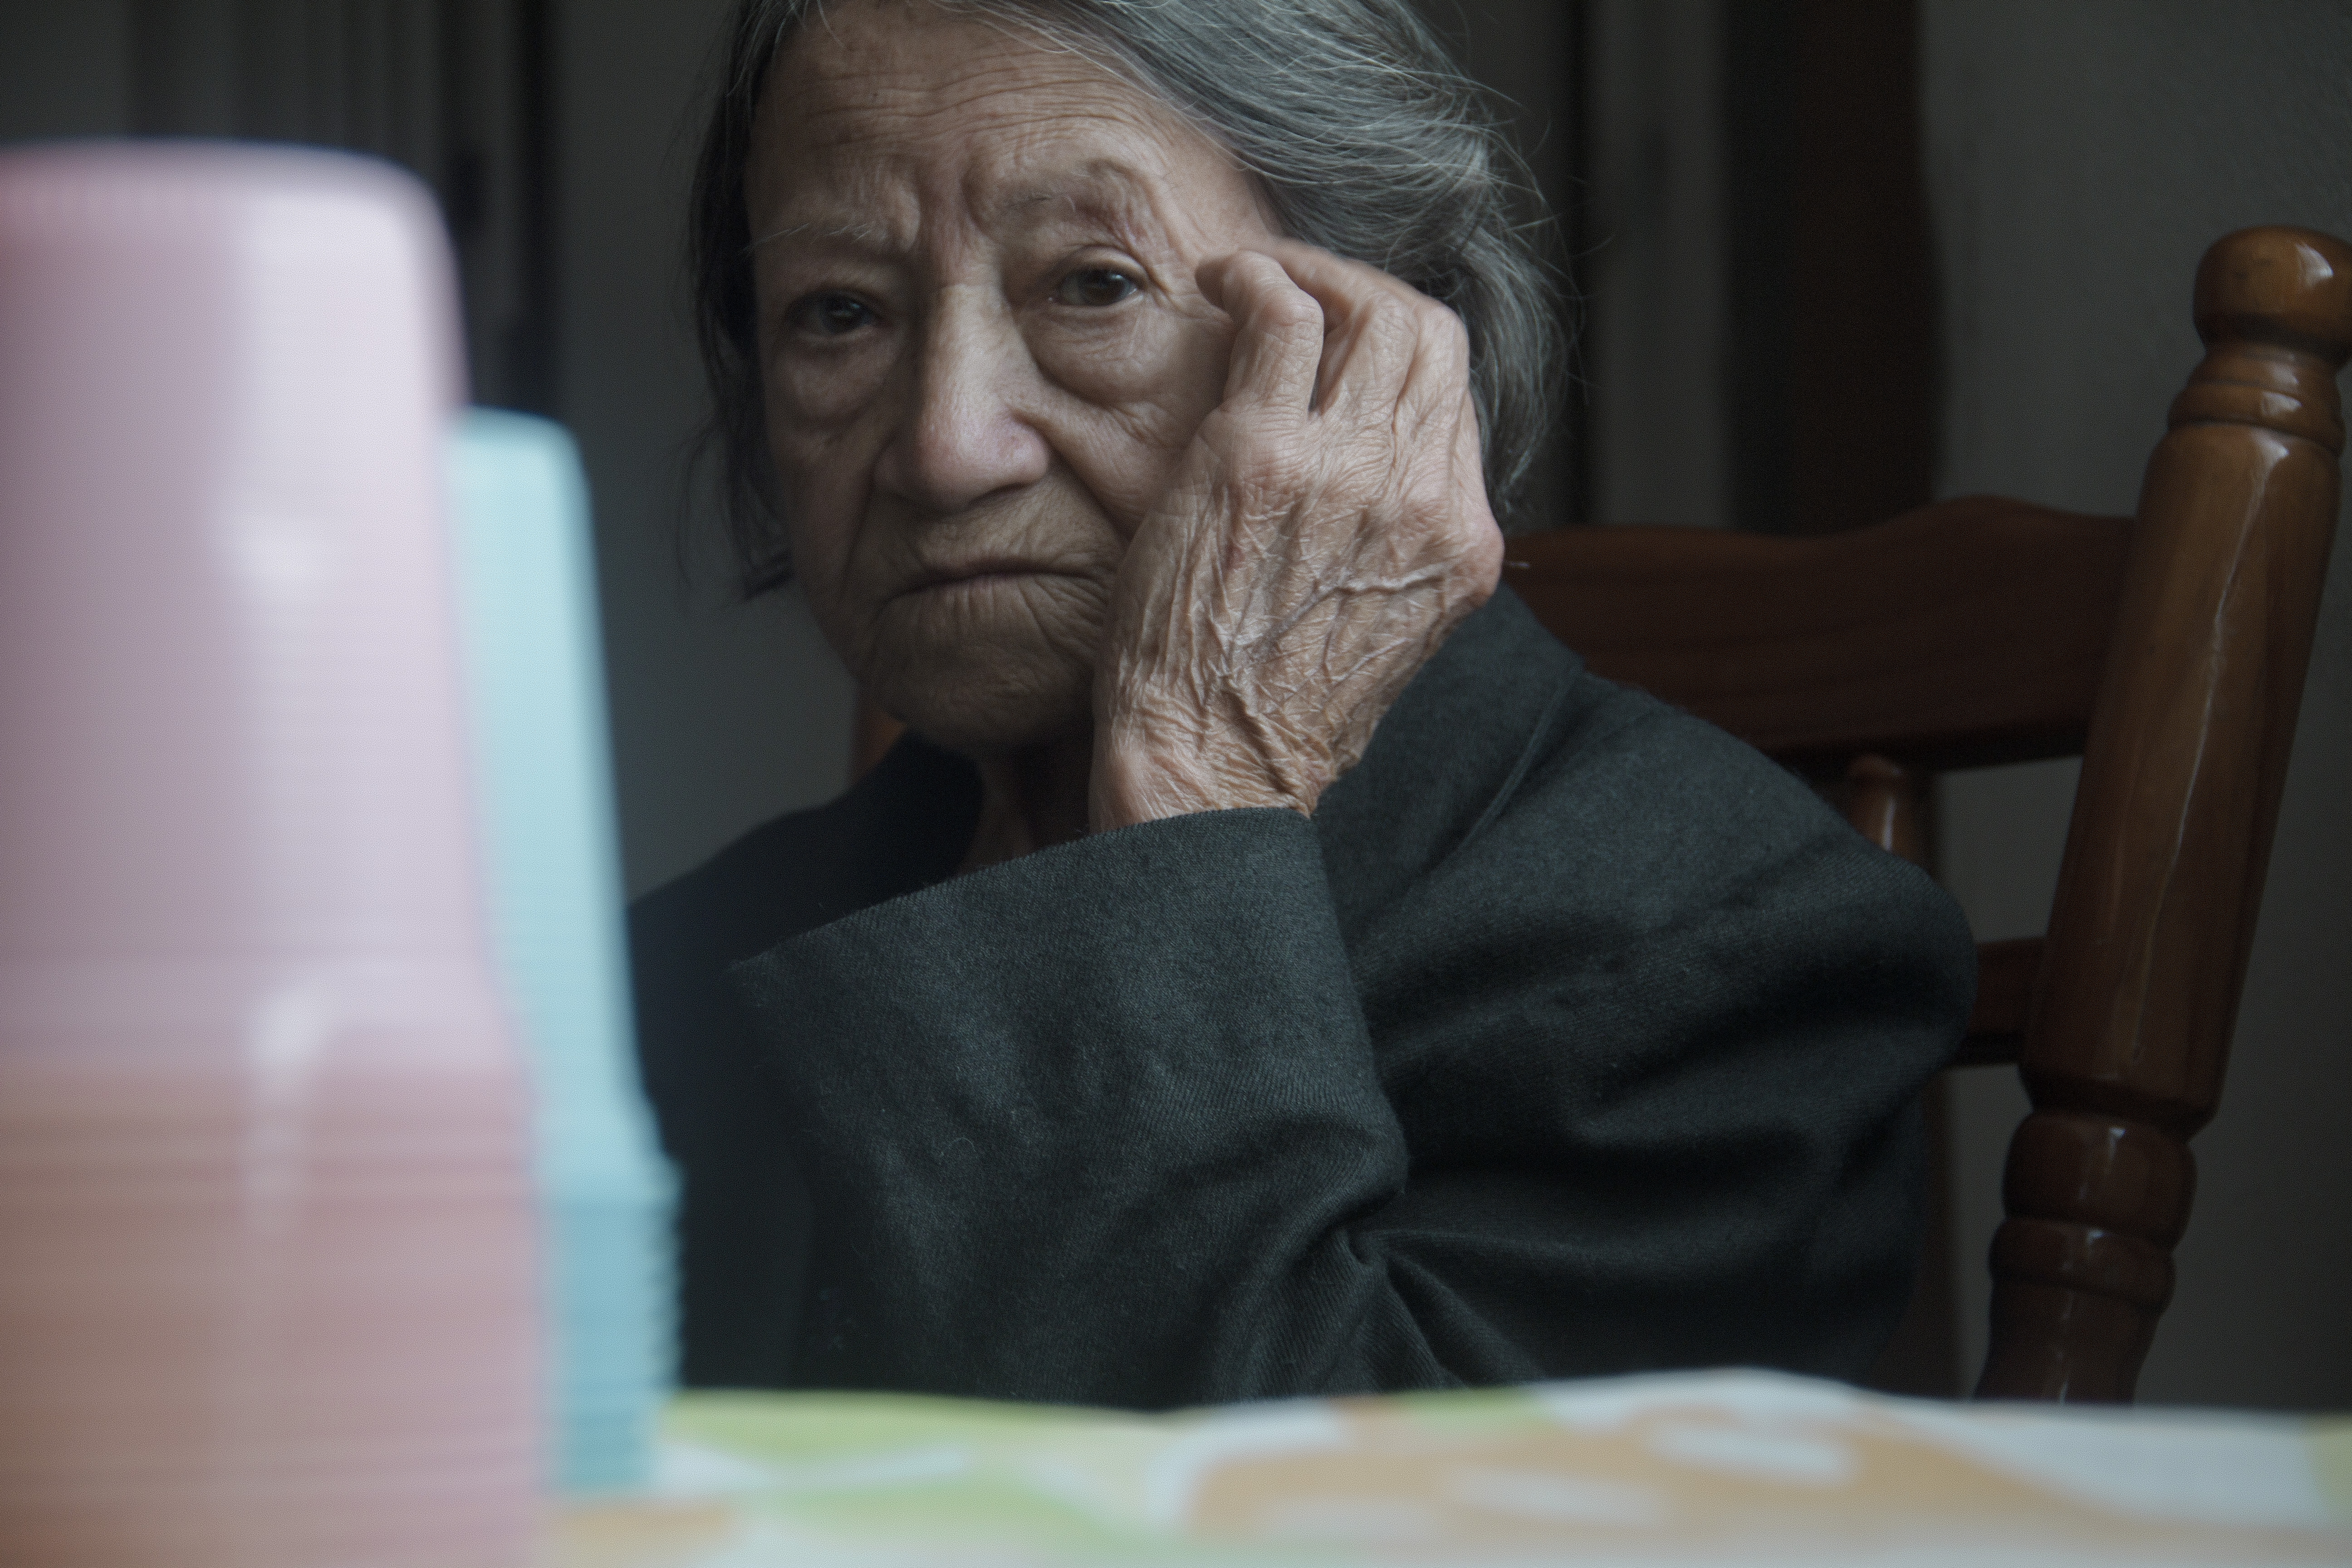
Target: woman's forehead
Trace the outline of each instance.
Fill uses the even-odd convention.
[[[1162,218],[1161,186],[1114,162],[1089,160],[1067,165],[1002,170],[997,176],[967,180],[956,192],[956,211],[982,231],[1004,235],[1051,228],[1065,221],[1126,230]],[[904,249],[924,225],[926,204],[917,187],[881,177],[861,191],[857,183],[820,178],[783,181],[772,203],[753,203],[754,247],[788,240],[846,241],[853,248]]]
[[[952,201],[983,224],[1049,218],[1055,210],[1140,213],[1171,191],[1198,199],[1248,193],[1248,183],[1227,155],[1160,101],[1090,59],[1009,27],[920,6],[866,2],[813,25],[781,53],[772,70],[754,130],[747,193],[756,240],[815,229],[891,230],[912,224],[922,207]]]

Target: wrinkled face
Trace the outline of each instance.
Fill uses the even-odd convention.
[[[796,570],[825,636],[873,697],[932,739],[971,752],[1010,749],[1083,731],[1109,584],[1127,544],[1203,417],[1221,398],[1232,326],[1195,289],[1198,263],[1276,237],[1254,186],[1223,153],[1155,101],[1088,62],[1003,28],[903,0],[851,0],[814,21],[780,55],[763,95],[747,179],[768,427]]]

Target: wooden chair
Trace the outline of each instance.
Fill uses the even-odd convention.
[[[2173,407],[2132,519],[2085,517],[1989,497],[1947,501],[1858,532],[1806,540],[1670,527],[1573,529],[1512,540],[1506,580],[1600,673],[1663,696],[1819,778],[1843,774],[1851,821],[1882,846],[1924,863],[1923,793],[1931,772],[2081,753],[2082,771],[2047,937],[1981,945],[1979,991],[1961,1063],[2017,1062],[2034,1107],[2010,1146],[1982,1397],[2126,1402],[2168,1298],[2194,1183],[2188,1141],[2216,1111],[2336,518],[2343,430],[2334,374],[2352,352],[2352,245],[2309,230],[2265,227],[2226,236],[2206,254],[2195,281],[2195,322],[2208,352]]]

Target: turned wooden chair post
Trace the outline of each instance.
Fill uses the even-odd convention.
[[[2021,1066],[2034,1108],[2011,1142],[2003,1188],[2008,1217],[1994,1240],[1991,1351],[1977,1391],[1980,1397],[2127,1401],[2174,1281],[2172,1250],[2188,1221],[2195,1177],[2187,1141],[2216,1110],[2336,519],[2343,430],[2334,374],[2352,351],[2352,247],[2311,231],[2266,227],[2227,237],[2209,252],[2196,279],[2196,324],[2209,352],[2170,411],[2169,431],[2150,460],[2132,536],[2112,647],[2097,700]]]
[[[1846,771],[1848,820],[1862,836],[1887,851],[1930,870],[1924,800],[1927,778],[1921,772],[1903,766],[1874,752],[1854,758]]]
[[[1932,772],[2081,754],[2085,761],[2049,935],[1979,943],[1979,994],[1959,1065],[2020,1064],[2034,1103],[2009,1160],[1984,1396],[2126,1400],[2171,1288],[2171,1257],[2193,1195],[2187,1140],[2213,1115],[2246,963],[2336,514],[2341,434],[2335,374],[2352,345],[2352,245],[2307,230],[2265,227],[2225,237],[2207,255],[2196,282],[2196,320],[2209,352],[2176,405],[2133,520],[2077,516],[1998,497],[1958,498],[1847,534],[1787,539],[1670,527],[1572,529],[1513,540],[1508,574],[1540,618],[1603,676],[1655,691],[1824,784],[1843,772],[1848,820],[1869,839],[1916,862],[1926,858],[1925,786]],[[1949,1300],[1932,1255],[1887,1376],[1921,1383],[1948,1354]]]

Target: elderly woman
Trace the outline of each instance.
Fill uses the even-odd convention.
[[[1504,589],[1495,507],[1526,470],[1551,352],[1541,279],[1510,226],[1495,134],[1402,0],[747,0],[703,157],[696,216],[700,315],[749,589],[798,580],[832,647],[910,734],[842,800],[762,826],[634,911],[646,1078],[683,1181],[684,1373],[689,1383],[894,1388],[1143,1406],[1731,1363],[1858,1374],[1900,1314],[1916,1259],[1922,1162],[1914,1097],[1956,1045],[1972,989],[1972,949],[1948,900],[1737,741],[1585,671]]]

